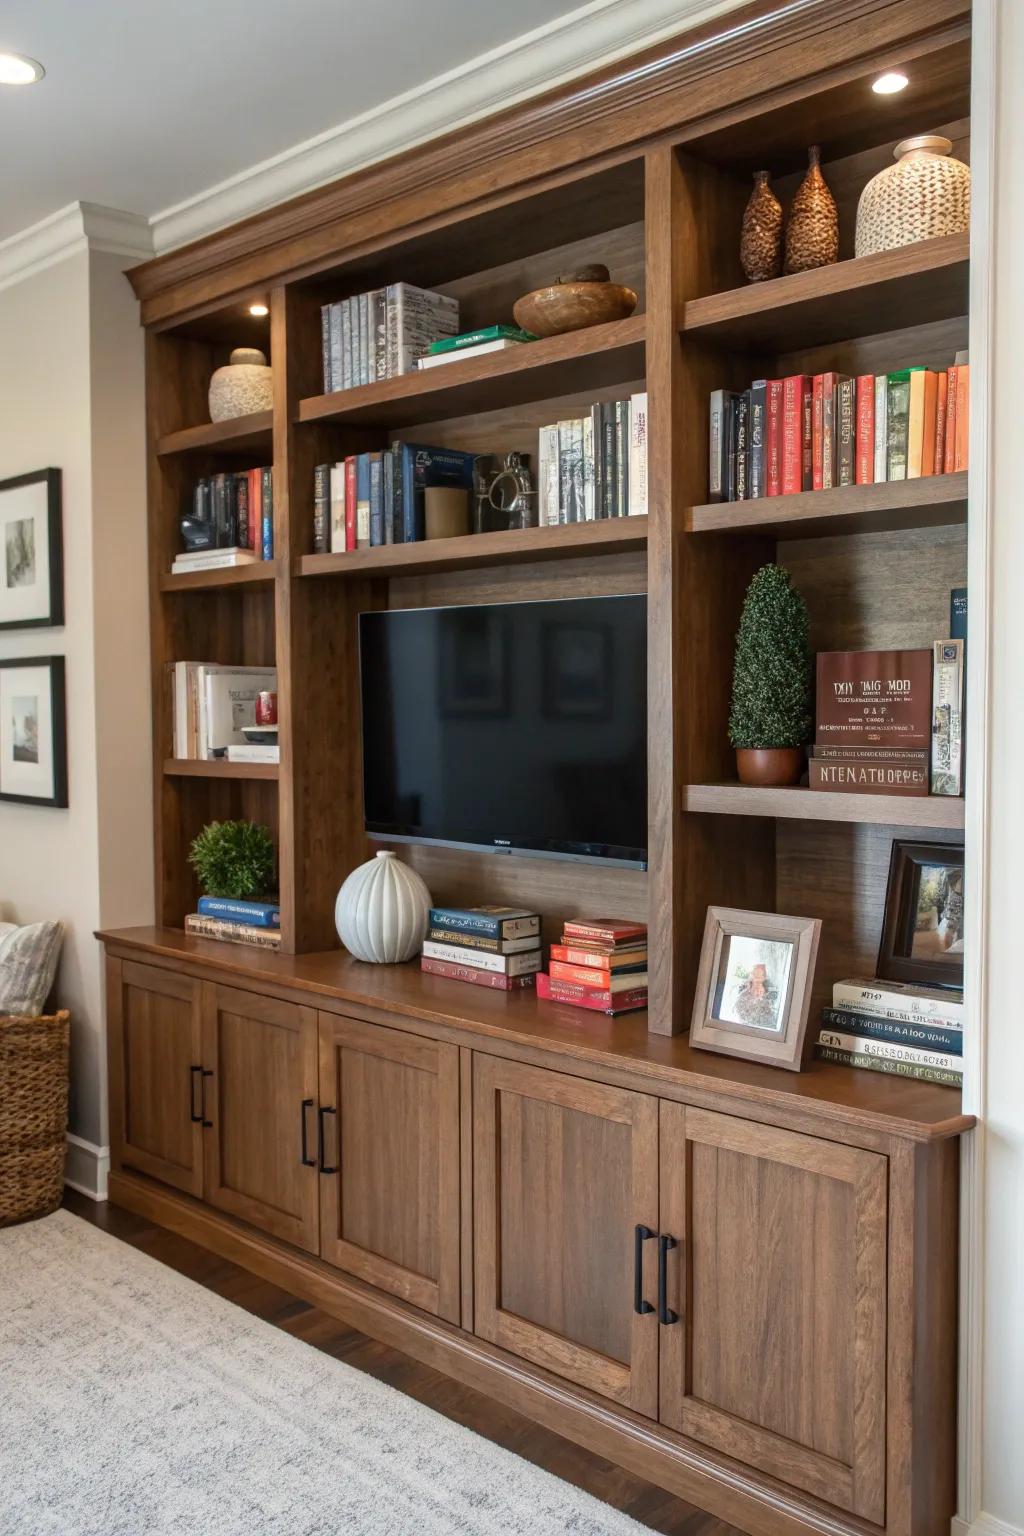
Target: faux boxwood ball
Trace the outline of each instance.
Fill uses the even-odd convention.
[[[432,898],[423,879],[390,851],[380,851],[375,857],[352,872],[341,887],[336,901],[335,922],[341,942],[355,958],[372,963],[400,963],[408,960],[420,952],[426,934]]]

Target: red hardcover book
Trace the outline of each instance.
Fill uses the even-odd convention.
[[[937,389],[934,456],[934,474],[941,474],[945,472],[945,450],[947,415],[948,383],[948,374],[944,371],[939,371],[937,378]]]
[[[955,465],[955,450],[957,403],[957,380],[958,368],[954,365],[947,370],[947,399],[944,456],[944,473],[953,473]]]
[[[248,480],[248,501],[249,547],[259,555],[262,548],[262,471],[258,469],[251,469],[247,472]]]
[[[855,484],[872,484],[874,480],[874,436],[875,416],[874,393],[875,383],[873,374],[857,376],[856,385],[856,439]]]
[[[646,964],[648,957],[647,948],[643,946],[634,949],[624,948],[616,952],[588,949],[579,944],[572,946],[553,944],[550,949],[551,961],[572,965],[589,967],[595,970],[607,973]]]
[[[824,391],[823,387],[824,375],[819,374],[814,376],[812,390],[812,489],[820,491],[823,487],[823,407]]]
[[[539,972],[536,977],[537,994],[540,998],[610,1015],[646,1009],[648,1000],[646,988],[631,992],[614,994],[582,988],[552,980],[545,972]]]
[[[424,973],[437,975],[445,978],[505,991],[519,990],[534,986],[535,973],[516,976],[483,970],[478,968],[428,957],[421,957],[421,969]]]
[[[806,404],[810,390],[810,378],[805,375],[794,375],[783,380],[781,477],[783,494],[797,493],[804,489],[804,473],[806,452],[805,431]]]
[[[348,456],[345,460],[345,552],[355,550],[357,546],[356,518],[357,514],[357,463],[356,456]]]
[[[766,464],[765,487],[767,496],[776,496],[782,493],[783,416],[784,410],[784,380],[768,380],[766,392]]]
[[[954,472],[968,469],[969,449],[969,363],[956,367],[956,422],[954,448]]]
[[[612,946],[647,935],[647,925],[610,917],[602,917],[589,920],[570,920],[563,925],[563,942],[568,943],[577,938]]]
[[[607,991],[613,993],[634,990],[647,987],[647,975],[646,964],[614,975],[606,971],[591,967],[560,962],[552,958],[549,964],[550,979],[585,987],[589,990]]]

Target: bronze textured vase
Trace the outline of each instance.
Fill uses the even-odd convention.
[[[763,170],[754,174],[754,189],[744,211],[741,228],[740,255],[742,270],[749,281],[756,282],[780,276],[782,264],[782,206],[770,186],[770,172]]]
[[[835,201],[824,179],[820,165],[820,147],[815,145],[808,150],[809,169],[794,197],[786,229],[784,270],[788,274],[815,269],[838,261],[839,239],[838,213]]]
[[[805,751],[803,747],[761,749],[753,748],[736,748],[738,778],[742,784],[762,787],[779,787],[793,785],[799,782],[804,769]]]

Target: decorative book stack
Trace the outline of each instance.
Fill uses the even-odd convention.
[[[851,1066],[958,1087],[962,1086],[963,1032],[963,993],[875,979],[850,979],[834,984],[832,1007],[823,1009],[822,1027],[816,1049],[818,1058]]]
[[[469,357],[477,357],[494,352],[505,351],[537,339],[531,333],[513,325],[498,324],[432,342],[426,356],[420,357],[417,364],[419,370],[429,369]]]
[[[533,986],[541,964],[541,920],[537,913],[501,906],[483,906],[471,909],[430,908],[428,934],[423,946],[421,968],[423,972],[504,991],[520,990]]]
[[[314,468],[314,506],[313,553],[335,553],[385,545],[418,542],[425,538],[425,490],[432,486],[450,486],[472,492],[475,455],[457,450],[395,441],[387,450],[353,455],[336,464],[321,464]]]
[[[540,428],[538,451],[538,500],[540,525],[570,524],[647,513],[647,394],[643,392],[622,400],[594,403],[584,417],[562,420]]]
[[[199,900],[197,913],[185,916],[185,931],[196,936],[269,949],[279,949],[281,942],[279,907],[275,901],[263,902],[204,896]]]
[[[646,1008],[648,1000],[647,925],[614,918],[591,919],[565,922],[560,944],[551,945],[549,971],[536,977],[539,997],[613,1016]]]
[[[401,281],[321,307],[321,331],[324,393],[328,393],[389,379],[414,371],[419,360],[435,340],[456,335],[459,325],[459,303],[454,299]]]

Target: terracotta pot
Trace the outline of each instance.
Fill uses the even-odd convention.
[[[805,751],[803,747],[768,749],[736,749],[738,778],[742,784],[764,787],[777,787],[797,784],[804,770]]]

